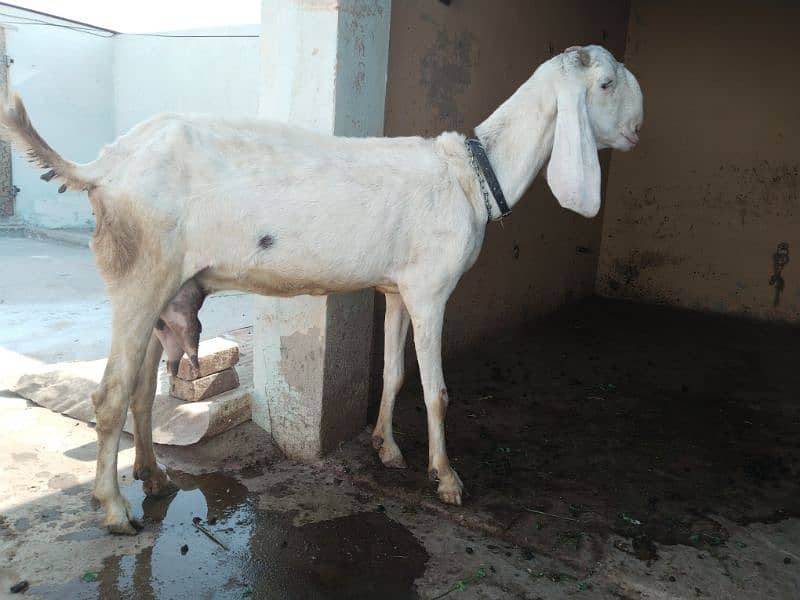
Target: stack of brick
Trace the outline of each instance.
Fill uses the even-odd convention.
[[[214,338],[200,343],[198,350],[199,369],[195,369],[185,355],[180,361],[177,376],[170,378],[170,394],[179,399],[193,402],[206,400],[239,387],[239,378],[234,366],[238,363],[240,355],[238,343],[220,338]]]

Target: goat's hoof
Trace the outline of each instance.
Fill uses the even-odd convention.
[[[382,442],[382,444],[378,449],[378,454],[381,461],[385,467],[396,469],[405,469],[407,466],[400,450],[396,443],[390,443]]]
[[[175,484],[164,474],[163,479],[159,478],[154,478],[143,481],[142,486],[145,495],[149,498],[166,498],[174,495],[179,491],[179,487]]]
[[[119,502],[109,504],[106,508],[107,514],[105,523],[110,533],[121,535],[136,535],[139,530],[143,528],[142,523],[134,517],[132,509],[129,502],[121,497]]]
[[[407,465],[401,453],[396,456],[388,459],[387,460],[381,459],[384,466],[388,468],[395,469],[406,469]]]
[[[134,519],[130,521],[115,523],[109,523],[107,527],[110,533],[116,535],[128,535],[132,536],[137,534],[144,526],[138,520]]]
[[[451,469],[451,474],[441,478],[437,491],[438,495],[442,502],[453,505],[461,506],[462,502],[462,498],[463,484],[455,471]]]

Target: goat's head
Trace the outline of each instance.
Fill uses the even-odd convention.
[[[556,97],[556,121],[553,147],[547,173],[547,179],[551,189],[561,205],[586,217],[594,217],[600,209],[600,170],[597,149],[610,148],[628,151],[638,143],[643,117],[643,99],[641,90],[634,76],[606,50],[599,46],[571,47],[550,61]]]

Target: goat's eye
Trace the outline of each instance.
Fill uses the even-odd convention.
[[[610,88],[613,84],[614,82],[612,78],[601,83],[601,89],[606,90]]]

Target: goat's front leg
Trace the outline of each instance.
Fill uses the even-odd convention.
[[[113,315],[111,351],[102,381],[92,397],[95,408],[97,427],[97,462],[94,495],[100,502],[106,513],[105,524],[112,533],[135,534],[139,525],[134,516],[129,502],[121,495],[117,478],[117,457],[121,432],[127,413],[130,398],[134,391],[135,381],[143,362],[155,322],[164,305],[178,289],[177,281],[170,282],[171,276],[167,275],[159,279],[133,276],[127,279],[129,285],[116,285],[111,296]]]
[[[135,460],[133,470],[134,479],[142,480],[142,486],[146,495],[152,497],[166,497],[178,491],[178,487],[172,482],[157,462],[152,441],[152,409],[157,385],[158,369],[162,353],[162,345],[155,332],[153,332],[137,379],[131,401],[131,411],[133,415],[134,430]]]
[[[437,493],[442,501],[449,504],[461,505],[463,485],[458,475],[450,465],[446,450],[444,425],[444,421],[449,400],[443,376],[441,360],[441,338],[446,297],[421,297],[415,298],[404,295],[414,328],[414,339],[424,393],[427,415],[429,442],[429,462],[428,473],[430,478],[439,482]]]
[[[400,294],[386,294],[383,385],[379,414],[372,436],[373,445],[384,465],[391,468],[405,468],[406,465],[401,452],[394,439],[392,422],[395,399],[403,383],[404,371],[404,351],[410,318]]]

